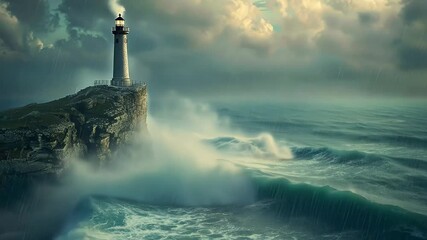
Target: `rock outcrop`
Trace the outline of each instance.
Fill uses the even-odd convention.
[[[146,87],[130,88],[120,88],[105,86],[96,86],[87,88],[75,94],[51,102],[40,104],[32,104],[19,108],[0,112],[0,189],[10,186],[11,179],[29,179],[50,178],[60,175],[67,166],[67,159],[72,156],[77,156],[88,159],[97,164],[101,164],[109,159],[112,154],[123,144],[129,141],[135,130],[146,130],[147,104],[147,94]]]

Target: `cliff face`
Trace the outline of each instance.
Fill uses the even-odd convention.
[[[50,177],[60,175],[67,166],[67,157],[77,156],[89,159],[95,163],[100,164],[105,161],[117,150],[120,145],[129,141],[132,133],[138,130],[146,131],[147,103],[147,92],[145,87],[135,88],[118,88],[106,86],[96,86],[87,88],[75,94],[50,102],[42,104],[33,104],[20,108],[10,110],[0,113],[0,187],[7,187],[12,179],[33,179]]]

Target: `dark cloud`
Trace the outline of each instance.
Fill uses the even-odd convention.
[[[58,27],[59,23],[59,17],[57,13],[50,12],[48,0],[30,0],[32,1],[24,0],[1,0],[0,3],[2,2],[6,4],[9,11],[13,13],[13,14],[23,25],[28,26],[30,31],[40,32],[53,31]]]
[[[359,19],[360,23],[367,25],[373,24],[379,20],[379,17],[377,13],[367,12],[360,12],[358,16],[359,16]]]
[[[3,78],[1,82],[2,93],[0,99],[3,105],[13,105],[36,101],[44,101],[59,97],[74,92],[78,86],[85,82],[88,86],[95,78],[79,79],[82,70],[89,69],[93,71],[108,71],[111,55],[107,40],[98,33],[88,31],[91,26],[90,21],[84,20],[85,24],[79,25],[83,22],[74,22],[75,16],[80,14],[73,10],[79,4],[84,7],[93,6],[92,10],[99,9],[96,5],[85,4],[74,1],[64,1],[60,6],[63,16],[67,21],[66,28],[68,35],[61,35],[51,46],[47,46],[36,35],[52,31],[48,28],[56,24],[55,14],[50,14],[47,1],[14,1],[3,3],[4,11],[0,13],[0,29],[1,35],[3,54],[0,53],[0,62]],[[87,16],[90,20],[99,18]],[[99,14],[95,11],[95,17]],[[68,8],[69,12],[63,10]],[[114,15],[108,12],[109,16]],[[44,25],[47,29],[43,30]]]
[[[427,9],[427,2],[423,0],[403,0],[403,6],[402,11],[401,13],[405,22],[410,23],[419,21],[426,25],[427,22],[427,13],[426,15]]]
[[[109,7],[107,0],[62,0],[62,3],[58,6],[58,10],[63,13],[68,23],[67,28],[77,28],[86,31],[90,30],[95,31],[100,31],[99,26],[105,21],[113,22],[111,20],[114,16]]]
[[[401,14],[404,24],[403,29],[395,41],[399,62],[400,68],[407,71],[410,70],[427,70],[427,45],[425,39],[427,39],[427,2],[422,0],[405,0],[401,10]]]
[[[0,0],[0,54],[2,58],[29,58],[32,52],[42,49],[45,46],[38,36],[54,31],[59,25],[59,14],[50,12],[48,2],[45,0],[28,1],[24,0]]]

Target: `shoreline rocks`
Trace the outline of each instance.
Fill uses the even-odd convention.
[[[0,198],[4,191],[12,187],[16,181],[30,182],[34,180],[50,179],[59,177],[67,167],[67,159],[73,156],[88,159],[96,165],[101,165],[110,158],[119,147],[128,143],[135,131],[146,131],[147,105],[147,87],[127,88],[120,88],[108,86],[93,86],[82,90],[77,93],[51,102],[39,104],[32,104],[19,108],[12,109],[0,112]]]

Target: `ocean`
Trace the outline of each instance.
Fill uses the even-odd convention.
[[[150,134],[150,154],[136,143],[127,154],[117,156],[123,164],[111,171],[94,176],[79,169],[77,184],[89,186],[72,211],[56,239],[427,239],[427,103],[420,101],[376,101],[325,103],[268,103],[198,104],[186,99],[151,106],[148,125]],[[145,139],[140,144],[147,144]]]

